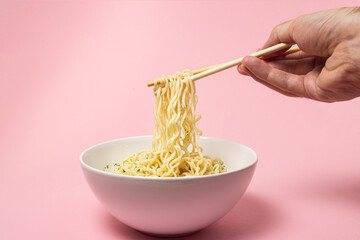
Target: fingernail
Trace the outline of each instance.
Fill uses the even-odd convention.
[[[237,69],[239,73],[243,75],[247,75],[246,69],[244,65],[240,64],[241,65],[238,65]]]

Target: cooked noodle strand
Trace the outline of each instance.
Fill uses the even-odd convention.
[[[129,156],[125,161],[117,163],[112,167],[105,170],[124,175],[152,177],[175,177],[208,175],[225,172],[227,170],[219,158],[211,158],[208,156],[203,156],[203,150],[199,145],[199,139],[203,132],[196,127],[196,123],[201,119],[201,115],[195,112],[197,101],[196,91],[194,82],[189,78],[192,74],[190,70],[186,70],[181,73],[179,72],[170,76],[163,76],[155,82],[154,90],[155,100],[154,112],[155,118],[155,123],[153,135],[152,149],[148,151],[142,151],[136,154]]]

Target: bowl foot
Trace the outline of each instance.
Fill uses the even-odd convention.
[[[200,231],[200,230],[193,231],[191,232],[176,234],[163,234],[153,233],[141,231],[137,230],[140,232],[147,235],[155,237],[166,238],[176,238],[188,236],[196,233]]]

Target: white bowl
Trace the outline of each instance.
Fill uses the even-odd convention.
[[[190,234],[206,227],[223,217],[239,200],[247,188],[253,175],[257,161],[257,154],[250,148],[235,142],[213,138],[201,137],[199,145],[203,147],[205,155],[209,155],[213,157],[220,157],[223,161],[227,168],[227,172],[208,176],[171,178],[142,177],[119,175],[101,171],[109,163],[114,163],[142,150],[147,150],[151,149],[152,136],[141,136],[115,140],[98,144],[85,150],[80,157],[81,165],[87,181],[95,195],[107,210],[116,218],[128,226],[148,234],[160,236],[178,236]]]

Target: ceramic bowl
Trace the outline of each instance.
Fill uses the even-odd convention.
[[[116,218],[123,223],[144,233],[160,236],[177,236],[186,235],[200,230],[212,224],[228,213],[244,194],[252,178],[257,162],[257,154],[248,147],[231,141],[213,138],[201,137],[199,144],[204,150],[204,154],[213,157],[220,157],[223,161],[227,168],[227,172],[208,176],[168,178],[125,176],[102,171],[107,164],[117,162],[139,151],[151,149],[152,136],[140,136],[120,139],[98,144],[85,150],[80,157],[81,165],[88,184],[102,205]]]

